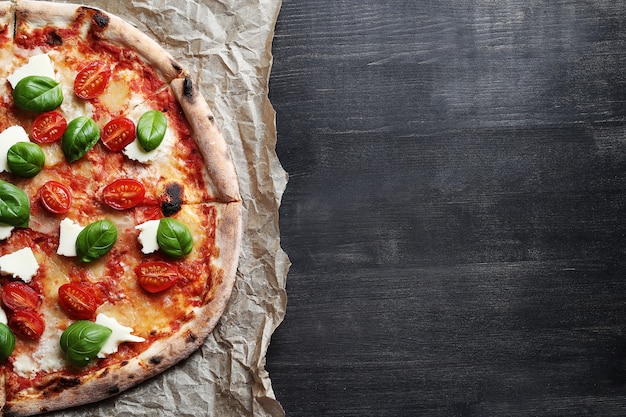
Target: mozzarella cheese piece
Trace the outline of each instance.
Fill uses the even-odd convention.
[[[7,275],[11,275],[22,280],[28,284],[36,274],[39,268],[38,262],[31,248],[28,246],[17,251],[1,256],[0,257],[0,273]]]
[[[142,252],[145,254],[149,254],[154,252],[158,250],[159,248],[157,240],[157,231],[160,221],[161,220],[150,220],[134,227],[140,231],[138,238],[139,241],[142,246]]]
[[[102,313],[99,313],[96,317],[95,323],[102,325],[112,330],[111,334],[97,355],[98,358],[103,358],[118,351],[119,344],[125,342],[142,342],[146,340],[138,336],[132,335],[133,328],[121,325],[115,318],[109,317]]]
[[[158,157],[160,153],[160,146],[153,150],[149,152],[147,152],[142,148],[137,139],[126,146],[122,151],[128,158],[137,161],[141,163],[150,163]]]
[[[54,68],[48,54],[38,54],[40,55],[35,55],[29,58],[28,62],[24,65],[16,69],[12,74],[6,78],[14,89],[19,81],[28,76],[44,76],[55,79],[55,75]]]
[[[57,254],[69,257],[73,257],[77,256],[76,247],[76,241],[79,233],[85,228],[79,224],[74,222],[68,218],[64,218],[60,223],[60,231],[59,244],[57,250]]]
[[[9,127],[0,133],[0,172],[9,171],[8,164],[7,155],[10,148],[15,144],[21,142],[30,142],[29,137],[27,132],[20,126],[16,125]]]
[[[0,224],[0,240],[4,240],[8,238],[11,234],[11,233],[14,228],[14,226],[12,226],[4,224]]]
[[[6,313],[3,308],[0,308],[0,323],[2,323],[6,325],[8,325],[8,318]]]

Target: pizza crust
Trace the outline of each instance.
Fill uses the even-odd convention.
[[[217,197],[219,201],[226,202],[240,201],[241,199],[236,172],[229,153],[227,145],[217,124],[214,116],[205,100],[189,76],[175,79],[170,83],[174,95],[181,106],[193,131],[193,135],[197,142],[209,171],[209,175],[217,189]]]

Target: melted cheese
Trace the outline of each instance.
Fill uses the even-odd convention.
[[[28,76],[45,76],[54,79],[55,77],[55,71],[49,56],[46,54],[38,54],[29,58],[28,62],[15,70],[12,74],[7,77],[7,79],[13,88],[24,78]]]
[[[36,274],[39,268],[38,262],[31,248],[29,246],[2,256],[0,256],[0,273],[7,275],[11,275],[15,278],[18,278],[27,283],[29,283]]]
[[[29,142],[29,137],[27,133],[22,126],[16,126],[18,125],[9,127],[0,133],[0,172],[9,171],[8,164],[8,160],[7,155],[10,148],[17,143],[22,142]]]
[[[151,220],[134,227],[141,232],[138,237],[138,240],[142,246],[142,252],[145,254],[149,254],[154,252],[158,250],[159,246],[157,240],[157,230],[161,220]]]
[[[60,224],[60,230],[59,243],[57,251],[57,254],[69,257],[73,257],[77,256],[76,247],[76,239],[84,227],[65,217]]]
[[[115,318],[109,317],[102,313],[99,313],[96,318],[95,323],[105,326],[112,330],[111,334],[96,356],[100,358],[103,358],[118,351],[119,344],[126,342],[143,342],[145,339],[132,334],[134,330],[130,327],[121,325]]]

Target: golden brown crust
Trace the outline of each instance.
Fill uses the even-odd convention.
[[[174,79],[171,83],[171,87],[175,96],[182,108],[192,128],[194,136],[197,142],[217,191],[217,197],[219,201],[226,202],[240,201],[239,187],[236,172],[229,153],[227,145],[215,120],[214,116],[205,100],[189,76],[182,78]]]
[[[101,39],[103,39],[123,47],[134,49],[146,62],[160,73],[167,82],[186,73],[181,65],[166,51],[155,41],[137,28],[124,20],[115,15],[105,12],[99,11],[95,20],[97,24],[95,28]]]

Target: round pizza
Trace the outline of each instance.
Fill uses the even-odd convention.
[[[50,2],[18,0],[0,2],[0,238],[0,414],[4,416],[26,416],[102,400],[136,385],[176,364],[201,346],[221,316],[233,288],[240,246],[242,208],[236,173],[226,144],[207,104],[190,73],[156,42],[117,16],[95,8]]]

